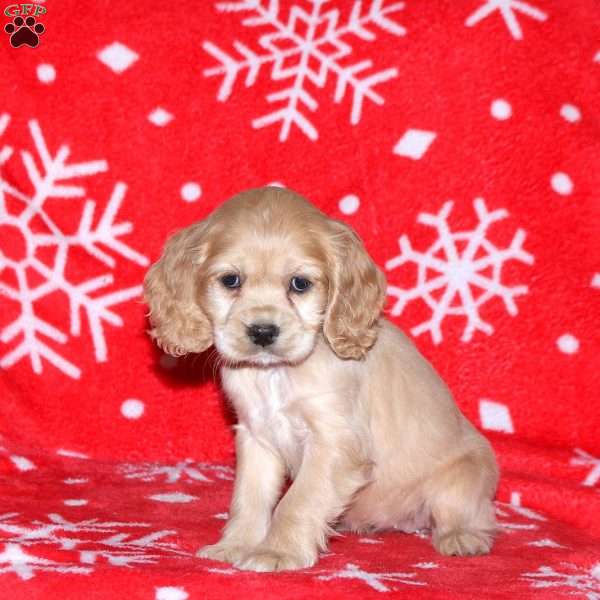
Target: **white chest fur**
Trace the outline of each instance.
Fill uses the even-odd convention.
[[[234,403],[238,412],[240,423],[247,427],[256,438],[276,452],[285,460],[290,471],[295,474],[300,465],[308,429],[295,402],[296,396],[293,383],[286,368],[275,368],[271,369],[254,369],[245,380],[241,385],[236,386]]]

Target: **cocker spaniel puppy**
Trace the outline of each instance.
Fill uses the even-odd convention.
[[[219,542],[199,550],[199,556],[229,562],[244,570],[267,571],[304,568],[313,565],[335,527],[357,531],[392,528],[407,532],[431,527],[434,547],[444,555],[469,555],[489,552],[495,527],[493,503],[498,472],[492,448],[459,411],[446,385],[409,339],[381,315],[386,292],[386,280],[351,227],[329,218],[298,195],[286,189],[264,188],[241,193],[222,205],[206,219],[179,232],[169,240],[159,261],[150,268],[145,281],[145,297],[150,307],[151,335],[163,350],[175,356],[202,352],[214,344],[220,356],[223,386],[237,413],[236,439],[237,469],[229,520]],[[293,481],[281,498],[287,476]]]

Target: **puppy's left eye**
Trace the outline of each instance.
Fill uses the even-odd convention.
[[[311,281],[303,277],[295,276],[290,281],[290,290],[298,293],[302,293],[307,291],[312,285]]]

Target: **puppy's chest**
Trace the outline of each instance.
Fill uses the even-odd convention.
[[[283,369],[257,371],[254,379],[241,400],[238,412],[239,419],[252,433],[256,437],[264,443],[268,444],[284,458],[292,472],[296,472],[302,457],[302,453],[308,432],[307,424],[294,404],[295,392],[293,385],[286,373]]]

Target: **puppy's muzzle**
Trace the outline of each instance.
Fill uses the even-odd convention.
[[[273,344],[280,332],[279,327],[271,323],[256,323],[247,327],[247,334],[254,344],[265,347]]]

